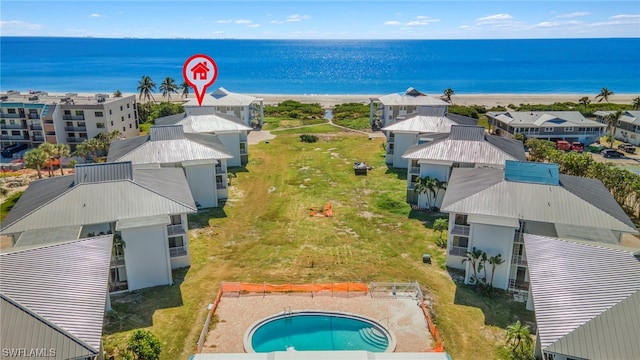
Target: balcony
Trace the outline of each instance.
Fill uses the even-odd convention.
[[[464,225],[454,224],[453,228],[452,229],[451,234],[456,235],[469,236],[470,228],[470,226],[468,225]]]
[[[226,168],[224,168],[221,166],[215,166],[215,173],[218,174],[223,174],[227,173]]]
[[[80,121],[84,121],[85,119],[84,115],[64,115],[63,118],[63,120],[69,121],[70,120]]]
[[[38,114],[28,114],[28,118],[31,119],[38,119],[40,118]]]
[[[185,256],[187,255],[187,251],[185,247],[183,246],[179,246],[181,247],[173,247],[169,248],[171,258],[176,257]]]
[[[42,136],[33,136],[32,139],[32,141],[37,142],[44,142],[44,137]]]
[[[416,167],[413,166],[409,168],[409,172],[412,174],[418,174],[420,173],[420,169],[419,165],[418,167]]]
[[[176,224],[172,225],[167,225],[167,232],[169,236],[185,234],[185,231],[182,225],[183,224]]]
[[[524,244],[523,233],[519,231],[516,230],[514,236],[514,243],[520,244]]]
[[[30,127],[31,130],[41,130],[43,129],[42,125],[38,124],[31,124]]]
[[[1,124],[0,127],[3,129],[23,129],[23,128],[22,124]]]
[[[226,185],[223,183],[216,183],[216,189],[220,190],[221,189],[226,189]]]
[[[456,256],[465,257],[468,250],[468,248],[466,247],[462,247],[452,246],[449,251],[449,255]]]
[[[86,140],[87,140],[87,138],[69,137],[66,138],[67,143],[81,143]]]
[[[522,266],[527,266],[527,263],[526,256],[522,255],[513,255],[511,264]]]
[[[64,128],[66,132],[87,132],[86,127],[74,127],[72,126],[70,127],[67,126]]]
[[[111,266],[112,268],[125,265],[125,262],[124,255],[112,255],[111,260]]]
[[[16,135],[2,135],[0,138],[1,139],[7,141],[11,140],[12,141],[29,141],[29,140],[28,136],[26,139],[24,136]]]
[[[0,116],[0,118],[21,118],[20,114],[14,113],[1,113]]]

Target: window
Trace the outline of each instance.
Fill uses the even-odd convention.
[[[15,120],[11,119],[9,120],[9,124],[14,125],[16,124]]]
[[[96,127],[101,129],[104,128],[105,128],[105,124],[103,123],[96,123]]]
[[[467,220],[467,215],[465,214],[456,214],[455,217],[455,221],[454,223],[458,225],[468,225]]]
[[[564,132],[573,132],[574,130],[574,128],[572,127],[565,127],[564,130]]]
[[[128,114],[128,118],[130,119],[131,118],[131,114]]]
[[[112,115],[112,111],[110,108],[109,113],[111,115]]]
[[[71,115],[71,111],[69,110],[64,110],[64,114],[65,116],[69,116]]]
[[[175,257],[188,255],[185,247],[184,238],[181,236],[175,236],[173,237],[169,237],[168,240],[169,249],[170,253],[170,257]]]
[[[170,216],[171,220],[171,225],[177,225],[182,223],[181,215],[172,215]]]
[[[131,129],[132,128],[132,124],[130,122],[129,124],[129,128]]]
[[[110,121],[111,126],[114,126],[114,122],[112,121]]]
[[[123,111],[123,106],[120,106],[120,111]]]
[[[128,103],[126,104],[127,108],[130,108],[130,104]]]
[[[126,132],[126,127],[123,126],[122,129],[123,132]]]
[[[453,239],[453,246],[458,247],[467,248],[468,246],[468,237],[456,236],[454,236]]]
[[[7,110],[7,113],[10,114],[16,114],[16,109],[11,108]]]
[[[554,131],[553,127],[545,127],[544,131],[547,132],[552,132]]]
[[[124,121],[124,116],[122,116],[121,119],[121,121]]]
[[[138,129],[138,122],[136,119],[135,124],[135,128]]]
[[[104,116],[102,111],[96,111],[95,113],[95,117],[102,117]]]
[[[83,116],[84,114],[83,110],[76,110],[75,113],[76,116]]]

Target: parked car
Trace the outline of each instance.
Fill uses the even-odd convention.
[[[624,156],[624,154],[614,149],[606,149],[602,151],[602,154],[604,158],[623,158]]]
[[[569,142],[562,140],[558,140],[556,143],[556,147],[558,150],[567,151],[571,150],[571,146]]]
[[[629,143],[625,143],[618,145],[618,149],[622,150],[628,153],[635,153],[636,148],[635,147],[635,146]]]
[[[584,144],[580,142],[572,142],[571,146],[571,150],[574,151],[583,152],[585,149],[585,144]]]
[[[597,143],[590,144],[588,148],[590,152],[595,153],[599,153],[606,148],[605,147],[605,146],[601,144]]]
[[[1,153],[2,157],[8,158],[12,158],[13,154],[23,150],[27,148],[27,144],[25,143],[18,143],[7,146],[3,149],[2,149]]]

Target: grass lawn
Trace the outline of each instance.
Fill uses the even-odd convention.
[[[23,192],[16,192],[10,196],[5,199],[3,199],[1,204],[0,207],[0,221],[2,221],[8,214],[12,208],[21,196]]]
[[[315,143],[301,143],[299,133],[310,133],[312,127],[277,133],[277,138],[250,147],[250,160],[246,167],[229,170],[236,175],[229,190],[230,198],[223,207],[202,211],[189,217],[191,267],[174,272],[175,285],[149,289],[112,297],[113,312],[108,315],[104,335],[105,348],[112,354],[116,348],[124,348],[129,330],[146,327],[156,334],[163,344],[162,359],[184,359],[193,353],[207,312],[206,305],[212,302],[221,281],[293,283],[360,281],[418,281],[434,301],[435,320],[445,341],[445,349],[456,359],[494,358],[499,356],[499,346],[503,341],[506,327],[517,320],[531,321],[534,314],[524,311],[524,304],[483,297],[464,285],[457,284],[444,266],[445,252],[433,244],[437,234],[429,228],[437,216],[412,210],[405,201],[406,172],[386,168],[381,138],[368,139],[366,135],[341,132],[315,133],[321,139]],[[335,217],[310,217],[310,208],[317,208],[332,202]],[[353,170],[354,161],[364,161],[374,168],[365,176],[355,176]],[[429,265],[422,262],[423,253],[430,253],[435,262]]]

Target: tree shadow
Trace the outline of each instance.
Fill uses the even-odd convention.
[[[218,207],[213,208],[209,208],[198,210],[197,214],[189,214],[188,219],[189,229],[200,229],[209,226],[209,220],[213,218],[226,218],[227,215],[224,209],[226,204],[226,200],[221,200]]]
[[[485,320],[485,325],[495,326],[504,329],[518,321],[524,324],[531,325],[532,333],[535,333],[535,319],[534,312],[526,309],[526,303],[513,300],[512,296],[504,290],[496,289],[494,295],[485,295],[475,286],[464,284],[464,273],[457,270],[448,269],[456,285],[454,300],[454,304],[468,306],[478,308],[483,312]]]
[[[420,210],[412,209],[407,217],[410,219],[415,219],[421,221],[426,228],[432,229],[435,221],[440,218],[448,218],[448,214],[436,211]]]
[[[183,305],[182,295],[180,286],[189,270],[189,267],[173,270],[174,285],[170,285],[158,286],[150,288],[137,290],[121,294],[111,295],[111,302],[112,310],[106,313],[103,334],[106,335],[139,328],[145,328],[153,325],[153,315],[157,310],[178,307]]]
[[[388,165],[386,172],[384,173],[394,175],[400,180],[407,180],[407,169],[389,167]]]

